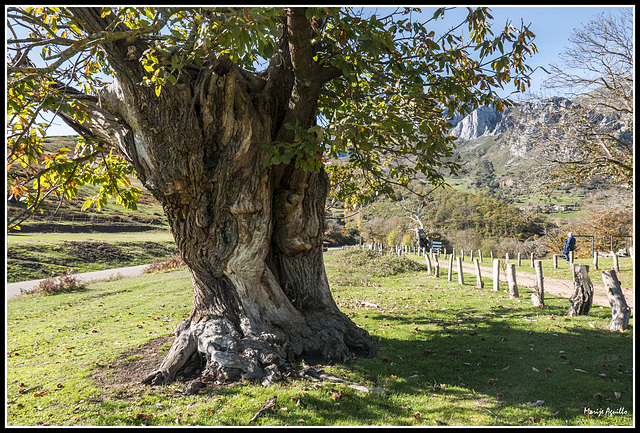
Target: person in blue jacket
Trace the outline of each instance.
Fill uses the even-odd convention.
[[[575,245],[576,241],[571,232],[568,233],[568,238],[565,243],[562,251],[565,256],[567,262],[569,262],[569,257],[570,251],[574,251],[575,249]]]

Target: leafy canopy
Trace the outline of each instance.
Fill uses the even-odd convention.
[[[351,8],[311,7],[305,10],[315,64],[337,68],[337,75],[324,83],[318,100],[317,123],[310,128],[291,123],[284,126],[295,132],[293,141],[265,143],[270,152],[265,164],[293,164],[311,171],[325,166],[330,176],[335,196],[354,204],[368,201],[374,193],[393,194],[393,186],[408,184],[411,178],[421,172],[435,185],[442,184],[446,170],[454,174],[461,168],[453,156],[455,138],[448,135],[453,114],[466,114],[482,104],[500,109],[513,104],[496,93],[507,83],[513,83],[518,92],[526,90],[532,70],[524,61],[536,51],[533,34],[524,24],[517,28],[509,22],[494,31],[488,8],[468,8],[465,19],[436,34],[436,24],[445,19],[448,9],[439,7],[431,17],[423,18],[418,8],[364,10]],[[46,196],[73,197],[84,183],[104,185],[98,194],[86,201],[86,207],[104,205],[107,196],[115,196],[126,208],[135,208],[138,192],[127,179],[134,171],[111,144],[87,138],[79,139],[76,148],[47,151],[43,145],[48,125],[40,119],[41,112],[60,113],[81,123],[85,120],[83,95],[95,95],[98,88],[112,79],[113,75],[102,45],[127,38],[144,39],[150,47],[136,59],[147,71],[140,85],[152,87],[159,96],[166,83],[175,83],[189,68],[200,67],[203,56],[226,56],[244,70],[257,72],[280,60],[283,23],[287,8],[151,8],[102,8],[102,16],[115,17],[114,28],[90,34],[67,8],[11,8],[7,9],[8,53],[9,57],[7,103],[8,150],[7,155],[9,198],[26,203],[26,213],[36,210]]]

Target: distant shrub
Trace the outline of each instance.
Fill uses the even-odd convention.
[[[340,253],[341,255],[340,266],[347,272],[355,270],[360,270],[371,276],[385,277],[395,275],[404,272],[410,272],[426,270],[426,266],[404,256],[398,257],[398,254],[387,254],[364,248],[350,248]]]
[[[73,270],[69,270],[57,278],[53,275],[41,281],[34,289],[20,290],[24,294],[53,294],[72,291],[85,288],[85,285],[79,282]]]
[[[185,266],[185,264],[180,255],[176,254],[171,258],[167,260],[156,260],[146,268],[144,269],[143,273],[148,273],[159,272],[163,271],[172,270]]]

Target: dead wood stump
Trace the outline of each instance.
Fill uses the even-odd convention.
[[[588,315],[593,301],[593,296],[594,292],[593,285],[588,275],[589,266],[581,264],[573,264],[572,266],[575,292],[570,299],[571,304],[568,312],[568,316]]]
[[[610,331],[623,331],[628,329],[628,324],[631,312],[631,309],[628,305],[622,292],[620,283],[617,277],[615,270],[610,270],[606,271],[602,271],[602,280],[607,290],[607,294],[612,310],[612,319],[610,325]]]

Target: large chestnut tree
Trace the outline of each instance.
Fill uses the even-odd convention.
[[[415,9],[383,10],[381,14],[348,8],[303,7],[295,8],[178,8],[8,8],[7,13],[8,78],[7,83],[8,167],[21,165],[21,170],[8,170],[8,198],[25,202],[25,212],[34,211],[46,197],[73,197],[84,183],[100,184],[100,192],[86,203],[101,206],[109,195],[128,208],[134,208],[138,192],[127,180],[133,172],[163,206],[176,243],[192,277],[194,298],[191,316],[176,328],[176,340],[164,361],[145,380],[154,384],[170,382],[195,353],[207,359],[208,369],[223,378],[252,378],[272,382],[292,360],[312,357],[341,363],[355,356],[371,356],[374,352],[369,336],[337,308],[326,279],[322,251],[325,204],[329,193],[354,203],[404,184],[420,172],[437,186],[444,176],[461,168],[453,157],[454,139],[448,133],[453,113],[465,114],[483,104],[501,108],[512,103],[496,93],[506,82],[524,91],[531,71],[524,60],[536,50],[528,27],[507,23],[494,30],[487,8],[468,9],[465,18],[437,33],[431,28],[448,14],[444,7],[422,20]],[[47,153],[42,145],[47,126],[38,116],[47,110],[62,118],[78,132],[77,147]]]

